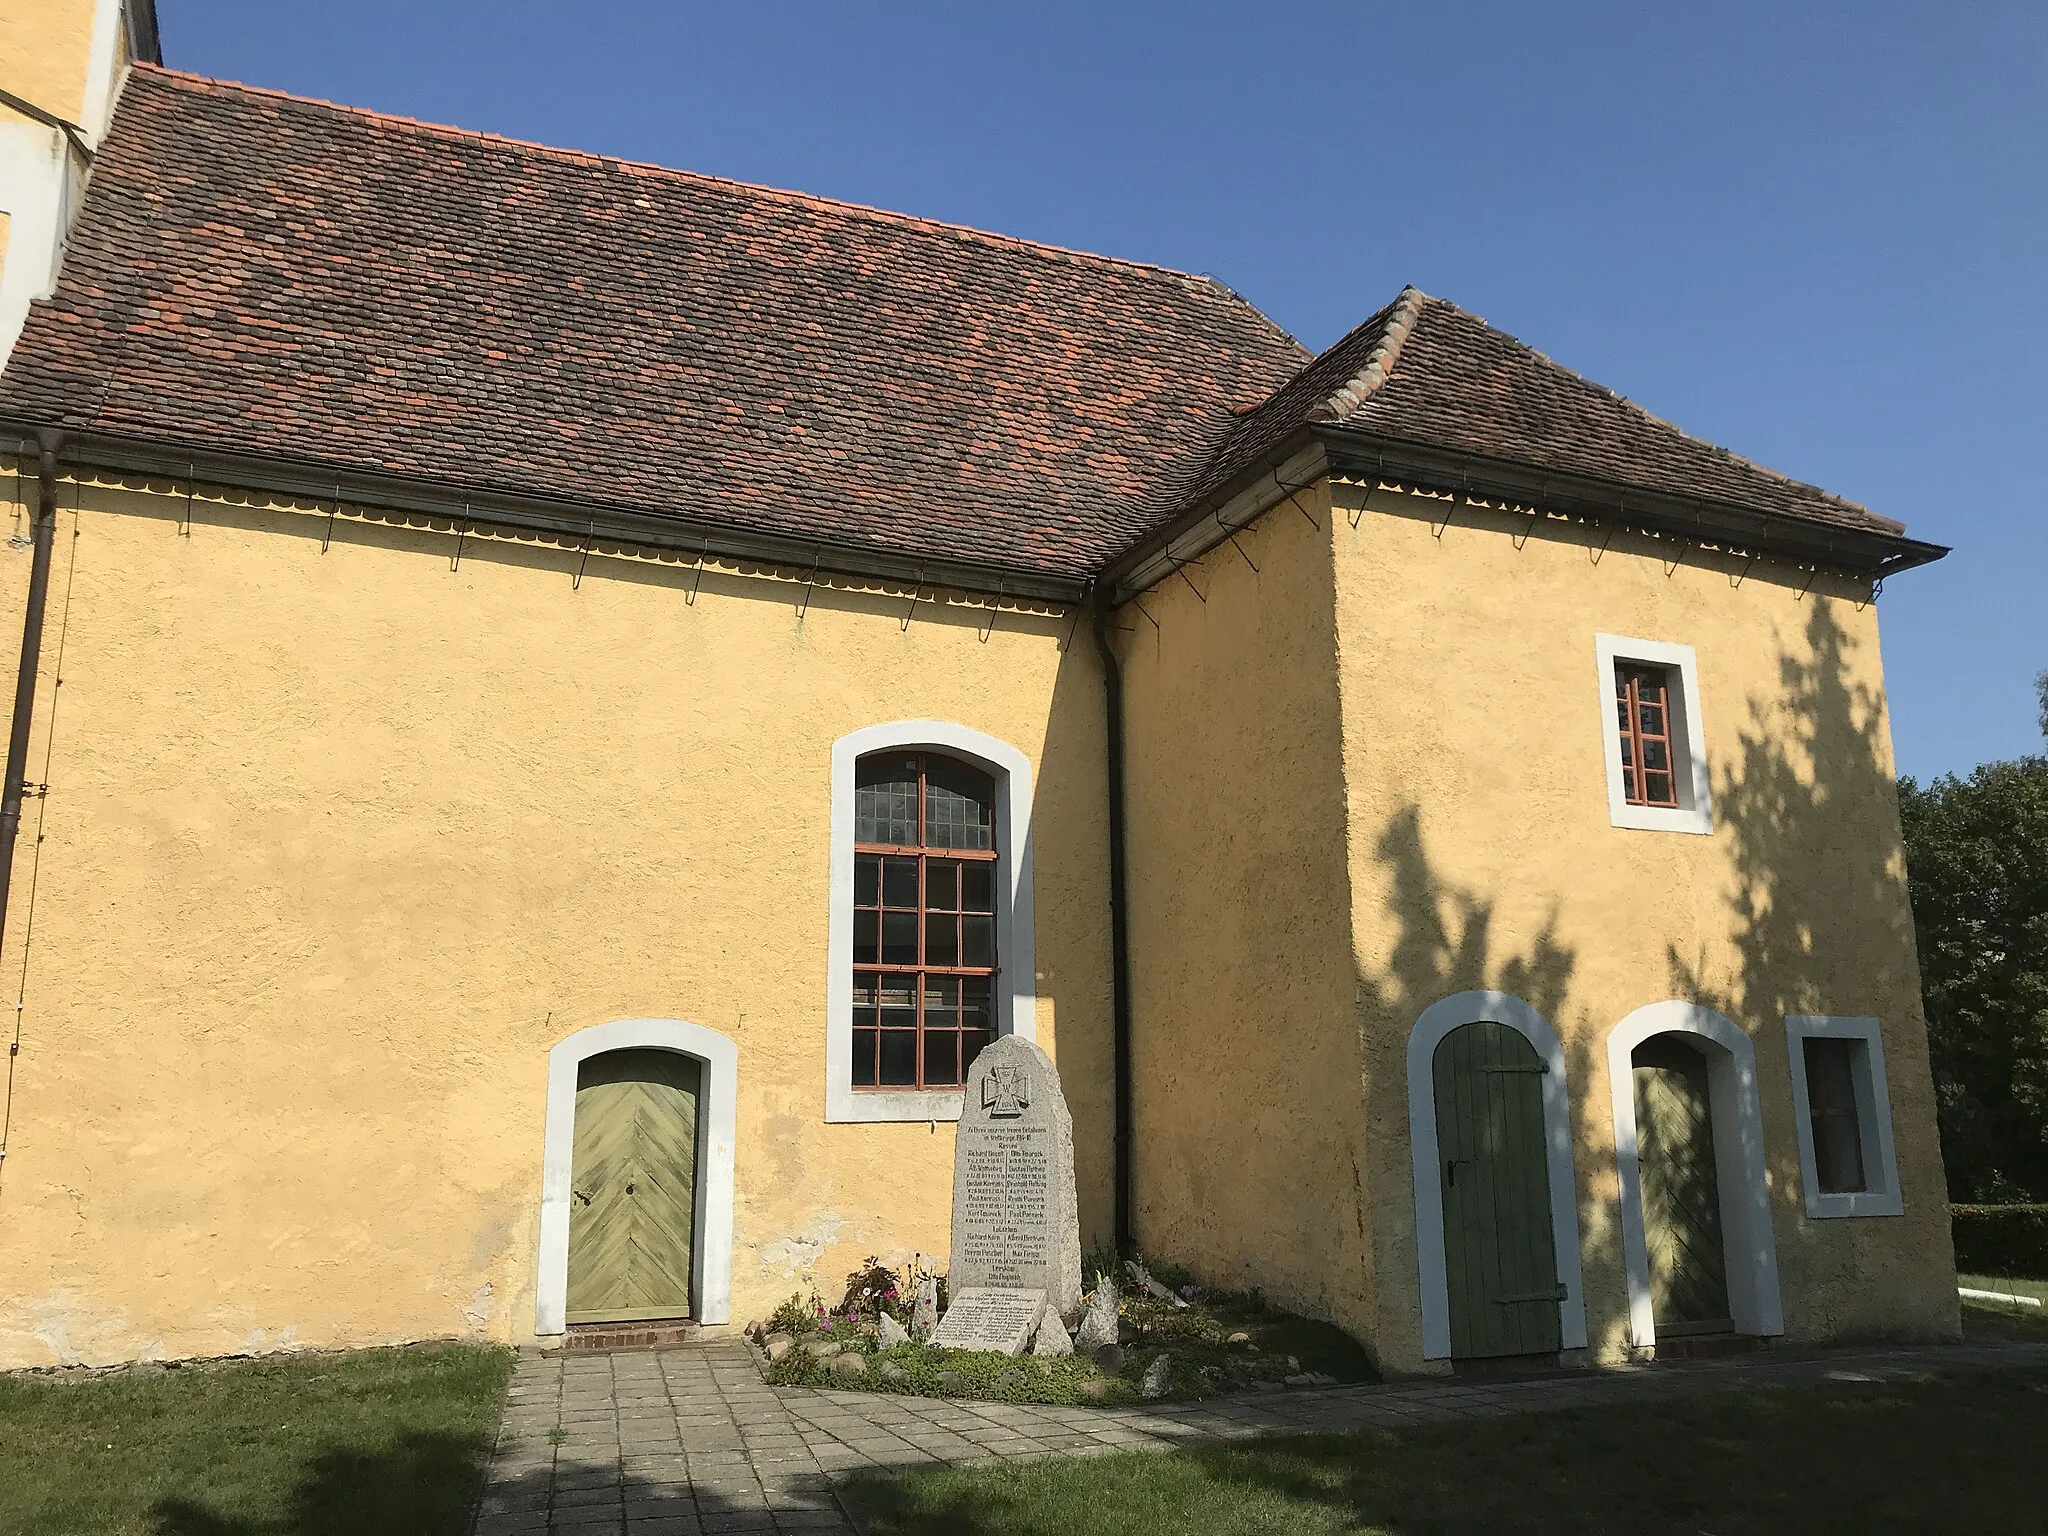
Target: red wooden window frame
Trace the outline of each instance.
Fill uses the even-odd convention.
[[[1675,809],[1679,804],[1675,738],[1670,709],[1671,675],[1669,669],[1621,661],[1616,665],[1615,684],[1626,803],[1634,805]],[[1661,758],[1663,767],[1653,766],[1653,758]]]
[[[872,767],[896,764],[905,781],[914,764],[916,787],[916,839],[908,844],[855,840],[855,917],[852,1087],[861,1092],[893,1092],[960,1087],[974,1056],[995,1034],[996,922],[999,857],[993,781],[984,771],[940,754],[890,750],[860,759],[856,782]],[[950,777],[971,775],[977,789],[984,788],[990,847],[979,849],[934,844],[930,822],[932,769],[935,763],[954,770]],[[890,961],[887,934],[890,918],[915,922],[915,961]],[[885,1082],[887,1054],[915,1030],[912,1081]],[[904,900],[901,875],[915,861],[915,902]],[[964,963],[977,937],[987,963]],[[867,873],[869,859],[876,861],[873,879]]]

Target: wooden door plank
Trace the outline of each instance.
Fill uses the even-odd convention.
[[[1547,1141],[1542,1112],[1542,1063],[1524,1037],[1507,1026],[1484,1020],[1450,1032],[1440,1043],[1431,1067],[1437,1111],[1452,1352],[1455,1358],[1557,1351],[1561,1338],[1549,1196]]]
[[[687,1316],[691,1313],[697,1107],[701,1074],[697,1063],[670,1051],[628,1050],[591,1058],[579,1074],[571,1171],[572,1197],[567,1310],[571,1321]]]
[[[1632,1070],[1637,1110],[1641,1198],[1650,1269],[1653,1314],[1660,1331],[1730,1327],[1725,1248],[1721,1225],[1706,1061],[1684,1044],[1657,1038],[1638,1048]]]

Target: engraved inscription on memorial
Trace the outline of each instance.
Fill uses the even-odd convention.
[[[1046,1301],[1045,1292],[1035,1289],[973,1288],[954,1296],[931,1342],[946,1348],[988,1350],[1017,1354],[1025,1347],[1037,1327]]]
[[[988,1045],[971,1066],[963,1111],[956,1135],[949,1281],[957,1293],[976,1288],[1046,1291],[1062,1316],[1079,1308],[1079,1240],[1073,1191],[1072,1123],[1052,1060],[1033,1043],[1005,1035]]]
[[[990,1128],[974,1139],[958,1162],[962,1189],[953,1263],[964,1264],[993,1286],[1034,1288],[1044,1286],[1050,1173],[1049,1128],[1040,1126]]]

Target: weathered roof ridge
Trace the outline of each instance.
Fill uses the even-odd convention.
[[[1871,512],[1866,506],[1816,484],[1804,481],[1726,448],[1652,412],[1635,400],[1560,362],[1538,348],[1450,300],[1417,293],[1424,303],[1441,306],[1484,326],[1533,357],[1613,401],[1653,425],[1673,433],[1727,461],[1780,482],[1788,487],[1812,493],[1871,517],[1894,523],[1901,532],[1905,525]],[[1411,330],[1414,318],[1412,313],[1408,323]],[[1390,373],[1394,364],[1390,361],[1386,371]],[[1404,290],[1404,298],[1415,289]]]
[[[1377,344],[1370,353],[1363,367],[1310,412],[1310,419],[1317,421],[1342,421],[1379,388],[1397,365],[1402,348],[1412,330],[1423,304],[1434,300],[1413,285],[1407,285],[1384,312],[1386,318]]]
[[[497,146],[564,163],[611,166],[627,173],[728,188],[802,206],[830,209],[880,222],[1013,247],[1054,259],[1131,268],[1215,289],[1266,319],[1278,331],[1284,331],[1233,289],[1215,277],[1142,260],[1099,253],[811,193],[619,156],[571,148],[396,114],[269,87],[262,87],[136,60],[134,70],[187,87],[310,106],[438,138]]]

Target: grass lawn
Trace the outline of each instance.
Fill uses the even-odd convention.
[[[1630,1536],[1815,1536],[1819,1533],[2040,1531],[2048,1520],[2048,1480],[2039,1458],[2048,1434],[2048,1375],[2014,1374],[1738,1394],[1351,1434],[1278,1439],[1203,1450],[866,1477],[847,1488],[870,1536],[1228,1536],[1232,1533],[1379,1533],[1402,1536],[1473,1532],[1626,1533]]]
[[[1958,1277],[1961,1287],[2041,1298],[2044,1305],[2034,1307],[1963,1297],[1961,1303],[1965,1335],[1971,1342],[2016,1341],[2048,1343],[2048,1280],[1964,1274]]]
[[[178,1536],[342,1536],[346,1533],[423,1536],[460,1532],[513,1365],[509,1351],[452,1345],[201,1366],[62,1382],[30,1376],[0,1377],[0,1533]]]

